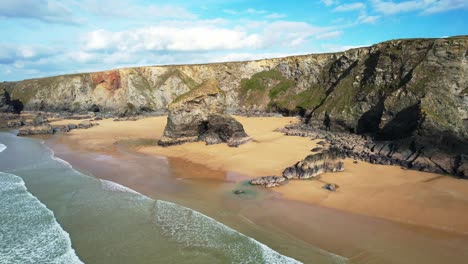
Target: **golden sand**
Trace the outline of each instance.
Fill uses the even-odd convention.
[[[401,169],[397,166],[374,165],[359,161],[357,165],[351,160],[346,160],[344,173],[328,173],[321,176],[320,180],[298,181],[290,181],[287,185],[272,189],[286,198],[366,215],[379,217],[396,221],[451,231],[468,235],[468,182],[441,175]],[[236,148],[231,148],[224,144],[206,146],[204,142],[198,142],[164,148],[153,144],[162,136],[167,117],[152,117],[133,121],[115,122],[109,119],[97,121],[100,125],[89,129],[72,131],[67,135],[82,147],[95,151],[109,151],[118,142],[139,139],[152,139],[153,145],[139,146],[137,151],[145,154],[180,158],[209,167],[210,169],[237,172],[250,177],[270,175],[279,175],[285,167],[292,165],[309,154],[311,149],[316,146],[314,141],[307,138],[288,136],[272,131],[298,120],[291,117],[234,117],[244,125],[246,132],[255,140]],[[322,189],[323,183],[334,183],[339,185],[338,191],[333,193]],[[52,123],[57,124],[78,123],[83,120],[63,120]]]

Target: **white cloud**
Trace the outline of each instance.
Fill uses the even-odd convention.
[[[252,8],[250,8],[245,11],[250,14],[255,14],[259,15],[268,13],[268,11],[264,10],[260,10]]]
[[[330,6],[338,2],[334,0],[322,0],[320,1],[326,5],[326,6]]]
[[[287,16],[284,14],[276,13],[272,13],[270,14],[265,16],[266,19],[279,19],[284,18]]]
[[[334,7],[333,11],[338,12],[346,12],[360,10],[364,9],[366,7],[365,4],[364,4],[360,2],[356,2],[356,3],[345,4],[339,5],[335,8]]]
[[[84,49],[89,51],[98,50],[105,50],[136,51],[140,50],[163,51],[189,51],[212,50],[229,50],[245,48],[257,48],[262,45],[260,37],[256,34],[250,34],[241,30],[220,28],[218,27],[203,27],[199,26],[187,27],[161,26],[148,27],[125,31],[115,32],[103,30],[98,30],[87,33],[82,38]]]
[[[342,35],[344,33],[341,31],[330,31],[332,32],[328,32],[321,34],[317,35],[315,38],[320,40],[327,39],[335,39]]]
[[[339,52],[357,48],[366,47],[371,46],[369,45],[339,45],[329,44],[325,44],[321,46],[321,52]]]
[[[69,0],[73,1],[73,5],[78,8],[99,16],[106,16],[106,17],[119,19],[124,18],[144,19],[165,18],[190,19],[196,18],[197,16],[185,8],[175,5],[171,5],[167,4],[163,5],[148,4],[144,5],[135,3],[135,1],[123,0],[101,0],[97,1],[93,0]]]
[[[357,22],[359,24],[372,24],[376,23],[380,16],[371,16],[364,14],[362,14],[358,17]]]
[[[305,41],[310,38],[329,31],[331,29],[324,27],[317,27],[304,22],[286,21],[275,21],[277,22],[267,23],[263,24],[259,23],[256,26],[263,28],[262,39],[263,47],[281,46],[292,47],[297,46]]]
[[[32,19],[48,23],[69,24],[78,24],[82,22],[80,19],[76,18],[68,8],[59,1],[45,0],[2,0],[0,3],[0,17],[15,18],[28,19]]]
[[[415,0],[399,2],[376,0],[372,0],[372,3],[375,10],[376,11],[383,14],[390,15],[407,12],[411,12],[418,11],[424,14],[429,14],[443,12],[451,10],[460,9],[468,9],[468,1],[464,0]]]

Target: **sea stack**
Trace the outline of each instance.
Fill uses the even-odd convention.
[[[203,83],[197,87],[177,97],[168,107],[169,112],[166,125],[163,136],[157,143],[162,146],[168,146],[172,145],[198,141],[204,141],[208,144],[216,144],[226,142],[230,146],[238,146],[250,140],[242,125],[232,117],[224,113],[226,109],[224,92],[219,89],[219,84],[215,81],[211,80]]]

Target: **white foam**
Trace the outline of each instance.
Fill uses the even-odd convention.
[[[8,147],[5,145],[0,143],[0,153],[6,149]]]
[[[0,172],[0,212],[0,221],[3,225],[0,225],[0,263],[68,263],[73,264],[78,263],[82,263],[75,253],[71,245],[71,241],[67,232],[65,232],[57,222],[52,211],[50,210],[28,191],[22,179],[16,175]]]
[[[106,180],[100,179],[101,189],[109,191],[118,192],[128,193],[137,194],[143,196],[143,195],[134,190],[114,182]]]
[[[56,161],[62,164],[71,169],[72,167],[72,165],[66,161],[62,159],[55,156],[52,156],[51,158]]]
[[[218,250],[218,253],[226,254],[233,263],[302,263],[294,259],[280,254],[265,245],[260,243],[252,238],[246,236],[207,216],[188,208],[169,202],[158,200],[155,203],[156,214],[155,215],[155,221],[162,229],[164,234],[187,247],[201,247],[207,250]]]

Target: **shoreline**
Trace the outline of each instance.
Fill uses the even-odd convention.
[[[346,159],[345,171],[340,173],[326,173],[320,176],[321,181],[313,180],[302,181],[294,180],[285,185],[271,190],[280,194],[285,198],[322,206],[413,225],[429,227],[461,234],[468,235],[468,223],[460,219],[467,219],[468,199],[462,195],[468,193],[468,183],[445,175],[409,170],[404,170],[397,166],[375,165],[360,161],[356,165],[350,159]],[[66,135],[79,143],[85,149],[106,152],[120,144],[125,144],[139,153],[150,155],[184,159],[196,164],[200,164],[213,170],[228,171],[250,177],[280,175],[282,170],[307,156],[318,140],[313,141],[307,138],[286,135],[272,130],[295,122],[295,118],[285,117],[234,117],[244,125],[247,133],[255,140],[254,141],[232,149],[224,144],[206,145],[202,142],[197,142],[167,147],[156,146],[156,141],[162,134],[165,124],[165,117],[153,117],[132,121],[115,122],[109,119],[98,121],[101,125],[85,130],[73,130]],[[335,183],[340,186],[337,192],[331,193],[322,189],[323,182]],[[53,124],[74,123],[73,119],[52,122]],[[444,203],[455,208],[447,210],[440,206]],[[381,175],[377,179],[372,174]],[[391,206],[386,203],[393,200]]]
[[[89,129],[71,131],[66,134],[56,134],[46,140],[48,146],[53,148],[57,156],[69,162],[77,169],[95,177],[112,181],[154,198],[170,201],[193,209],[209,216],[224,224],[265,244],[283,254],[308,262],[315,260],[316,254],[324,254],[328,251],[357,262],[373,260],[379,263],[408,263],[408,259],[436,264],[448,258],[460,260],[467,257],[463,254],[453,255],[468,245],[468,237],[464,234],[441,229],[429,228],[419,223],[413,224],[395,221],[380,217],[342,209],[326,204],[313,203],[313,197],[301,195],[304,191],[314,190],[311,194],[315,193],[342,196],[342,192],[348,183],[344,184],[336,193],[330,193],[321,189],[321,181],[338,177],[342,173],[333,173],[322,175],[320,181],[292,181],[288,184],[274,189],[267,189],[247,184],[247,180],[255,176],[214,169],[180,157],[168,157],[140,152],[141,146],[156,144],[157,127],[164,128],[165,120],[160,125],[161,120],[144,119],[138,121],[114,122],[110,120],[98,121],[102,124]],[[236,195],[232,192],[237,189],[246,189],[246,195]],[[386,181],[395,184],[390,175]],[[240,148],[229,148],[237,152]],[[395,244],[400,245],[398,249],[393,248]],[[283,123],[292,121],[281,119]],[[256,124],[260,120],[253,118]],[[287,137],[278,133],[279,137]],[[313,142],[304,138],[308,143]],[[359,167],[364,164],[355,164]],[[371,165],[384,168],[380,165]],[[206,149],[204,144],[201,149]]]

